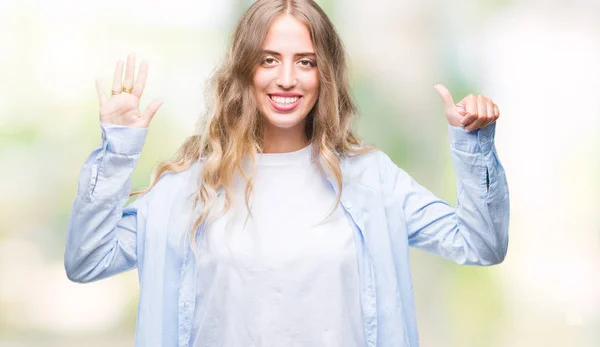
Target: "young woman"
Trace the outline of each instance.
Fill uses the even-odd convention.
[[[133,203],[125,207],[131,187],[131,176],[143,146],[148,126],[162,103],[155,100],[143,114],[138,109],[149,67],[143,61],[135,79],[135,56],[129,55],[122,82],[123,63],[117,63],[111,98],[107,97],[98,81],[102,146],[91,153],[81,172],[77,194],[70,217],[66,242],[65,265],[68,277],[75,282],[91,282],[137,267],[141,289],[135,346],[418,346],[408,252],[408,246],[421,248],[461,264],[488,265],[500,263],[507,252],[509,203],[506,179],[494,146],[494,130],[499,108],[486,97],[469,95],[456,105],[444,86],[436,86],[444,102],[451,142],[451,153],[458,182],[458,197],[455,209],[421,186],[379,150],[363,145],[350,128],[356,109],[348,86],[345,52],[330,20],[312,0],[257,0],[237,24],[228,55],[214,77],[214,106],[205,124],[182,145],[177,157],[158,166],[149,186]]]

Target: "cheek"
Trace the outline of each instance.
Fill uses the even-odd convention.
[[[315,102],[319,95],[320,90],[320,86],[319,75],[317,74],[315,74],[315,76],[313,80],[313,84],[312,87],[314,95]]]
[[[307,90],[311,90],[309,91],[314,94],[315,97],[318,96],[320,83],[319,85],[319,76],[317,72],[316,72],[307,77],[305,86]]]
[[[265,89],[268,84],[269,79],[268,74],[267,74],[259,68],[256,73],[254,75],[253,82],[253,86],[256,92],[259,92]]]

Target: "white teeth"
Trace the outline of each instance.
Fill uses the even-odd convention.
[[[270,96],[273,101],[279,104],[283,105],[287,105],[295,103],[299,98],[300,97],[284,97],[274,96]]]

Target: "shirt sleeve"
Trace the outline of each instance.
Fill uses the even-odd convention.
[[[495,128],[497,124],[493,123],[484,128],[468,133],[461,127],[448,126],[451,143],[450,148],[453,166],[457,177],[457,199],[454,207],[437,197],[390,161],[392,182],[394,194],[399,197],[405,216],[409,245],[436,254],[460,264],[479,265],[491,265],[501,263],[506,255],[508,244],[509,207],[509,193],[504,169],[498,159],[494,142]]]
[[[137,232],[144,227],[145,211],[149,193],[139,197],[125,208],[131,187],[131,176],[139,158],[147,133],[147,128],[137,128],[108,124],[100,124],[102,132],[102,145],[90,154],[84,164],[79,176],[77,192],[68,221],[64,262],[66,272],[69,279],[75,282],[89,282],[110,276],[137,267]]]

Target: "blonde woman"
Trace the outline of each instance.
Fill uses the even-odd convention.
[[[469,95],[456,105],[444,86],[436,86],[444,102],[451,142],[451,153],[458,182],[458,200],[454,208],[421,186],[380,151],[363,144],[350,128],[356,109],[348,86],[345,50],[331,22],[315,2],[308,0],[257,0],[237,23],[227,57],[214,76],[214,103],[210,114],[197,133],[184,142],[176,158],[158,165],[148,188],[132,203],[124,208],[131,189],[131,176],[143,146],[148,126],[162,103],[154,100],[144,113],[138,110],[149,66],[143,61],[135,77],[135,56],[129,55],[122,81],[123,64],[118,62],[110,98],[97,82],[103,145],[91,153],[81,172],[77,194],[70,217],[66,242],[65,267],[71,281],[90,282],[137,267],[139,273],[140,295],[135,346],[357,346],[418,346],[418,340],[407,247],[418,247],[461,264],[488,265],[503,262],[508,244],[509,199],[506,179],[494,146],[495,122],[499,115],[498,107],[486,97]]]

